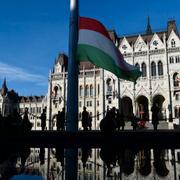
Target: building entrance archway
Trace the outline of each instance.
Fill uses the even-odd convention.
[[[137,108],[136,115],[141,119],[149,119],[148,103],[148,98],[142,95],[143,96],[139,96],[136,100],[137,104]]]
[[[155,95],[153,98],[153,104],[156,104],[157,102],[159,109],[160,107],[160,119],[166,119],[166,109],[167,108],[163,107],[163,102],[164,104],[165,98],[163,96],[158,94],[159,95]]]
[[[121,111],[123,114],[125,122],[126,121],[130,121],[133,113],[133,109],[132,102],[131,98],[130,98],[126,96],[122,98],[121,101]]]

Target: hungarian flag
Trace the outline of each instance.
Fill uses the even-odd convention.
[[[141,73],[140,70],[136,67],[127,63],[124,59],[122,55],[111,39],[105,27],[98,21],[94,19],[82,17],[80,17],[79,22],[79,36],[77,50],[77,59],[79,62],[82,61],[90,61],[90,62],[98,67],[100,67],[109,71],[116,75],[119,78],[135,82],[140,75],[141,77]]]

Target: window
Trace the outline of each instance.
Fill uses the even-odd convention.
[[[173,77],[173,81],[174,87],[178,87],[179,85],[179,81],[177,80],[178,74],[179,73],[174,73]]]
[[[85,87],[85,96],[89,96],[89,86],[87,84]]]
[[[106,81],[107,89],[106,95],[108,99],[109,96],[112,96],[112,82],[110,78],[109,77]]]
[[[158,75],[161,76],[163,75],[163,65],[161,61],[159,61],[158,64]]]
[[[174,57],[171,56],[169,59],[170,64],[174,63]]]
[[[57,103],[55,103],[55,108],[57,108]]]
[[[93,96],[93,85],[90,85],[90,96]]]
[[[171,47],[175,47],[176,45],[175,40],[173,38],[171,41]]]
[[[54,92],[55,96],[57,96],[58,86],[55,86],[54,88]]]
[[[91,107],[92,105],[92,101],[87,101],[86,103],[87,107]]]
[[[99,120],[99,111],[97,111],[97,120]]]
[[[146,69],[146,65],[143,61],[142,66],[142,77],[146,77],[147,76]]]
[[[156,66],[155,62],[152,62],[151,65],[151,76],[156,76]]]
[[[136,67],[139,69],[140,69],[140,67],[138,63],[136,63],[135,66]]]
[[[176,107],[174,107],[175,118],[178,118],[178,108]]]
[[[178,56],[175,57],[175,62],[178,63],[180,62],[180,57]]]
[[[37,122],[37,127],[40,127],[41,125],[41,123],[39,122]]]
[[[79,107],[83,106],[82,105],[82,102],[80,100],[79,102]]]
[[[80,86],[80,96],[83,96],[83,88],[84,87]]]
[[[99,96],[100,91],[100,87],[98,83],[97,90]]]
[[[99,100],[97,100],[97,106],[99,106]]]
[[[176,101],[180,100],[179,96],[180,98],[179,94],[177,94],[175,95],[175,99]]]

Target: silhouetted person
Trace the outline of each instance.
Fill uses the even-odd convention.
[[[62,147],[58,147],[60,146],[56,147],[56,152],[55,156],[57,160],[57,162],[60,162],[62,167],[64,166],[64,148]]]
[[[87,167],[86,166],[86,164],[88,160],[88,158],[91,154],[91,149],[87,147],[85,147],[81,149],[82,153],[81,160],[83,164],[83,168]]]
[[[40,159],[40,163],[42,166],[45,162],[45,149],[44,148],[40,148],[39,159]]]
[[[133,130],[136,130],[138,123],[137,125],[138,121],[138,118],[133,114],[132,118],[131,119],[131,124],[133,128]]]
[[[117,159],[117,153],[115,148],[107,147],[102,147],[100,152],[100,156],[104,163],[106,164],[107,168],[107,177],[111,177],[113,176],[112,171],[113,168],[115,167]]]
[[[44,131],[46,126],[46,109],[43,109],[43,111],[40,117],[41,121],[41,125],[42,131]]]
[[[61,113],[59,110],[58,113],[56,116],[56,119],[57,123],[56,121],[57,130],[64,130],[65,118],[65,108],[63,108]]]
[[[28,117],[28,108],[26,108],[24,114],[24,116],[22,122],[23,129],[26,133],[26,131],[30,131],[32,127],[32,125]]]
[[[23,147],[20,153],[21,161],[21,165],[22,167],[21,172],[23,172],[25,168],[25,165],[26,161],[30,154],[30,148],[26,147]]]
[[[102,119],[100,123],[100,128],[102,132],[106,132],[111,133],[115,132],[115,131],[117,127],[114,117],[114,110],[111,109],[106,115],[105,118]]]
[[[18,112],[17,109],[14,109],[13,112],[13,114],[9,115],[7,118],[6,126],[12,128],[12,131],[16,131],[14,132],[18,131],[19,132],[21,130],[22,118]]]
[[[159,121],[158,114],[160,110],[157,103],[154,103],[154,104],[151,109],[152,113],[152,123],[154,127],[154,130],[157,130],[157,125],[158,127]]]
[[[89,127],[88,123],[89,124],[88,120],[89,122],[89,114],[86,110],[86,107],[83,107],[82,118],[82,124],[83,130],[88,130],[88,125]]]
[[[17,109],[14,109],[13,111],[13,115],[9,117],[13,118],[12,119],[14,123],[20,124],[22,121],[21,115],[18,113]]]
[[[119,110],[117,110],[116,115],[115,122],[116,120],[117,127],[119,131],[122,126],[122,130],[124,130],[125,124],[124,118],[122,113],[119,112]]]

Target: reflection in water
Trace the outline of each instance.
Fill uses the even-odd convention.
[[[110,178],[113,179],[168,179],[176,179],[175,174],[178,178],[178,174],[180,174],[178,164],[176,160],[176,156],[172,156],[171,150],[155,149],[124,149],[109,147],[103,147],[99,149],[82,148],[78,150],[78,179],[82,180],[87,179],[98,180]],[[65,179],[64,174],[64,147],[57,147],[49,149],[45,148],[13,147],[5,147],[0,149],[0,179],[9,179],[15,175],[21,175],[19,174],[30,175],[36,175],[44,177],[46,179],[56,179],[58,180]],[[177,169],[173,169],[175,166],[176,163]],[[48,158],[48,152],[50,153]]]
[[[137,170],[136,175],[138,174],[144,177],[146,177],[151,174],[152,170],[152,164],[154,167],[154,171],[159,177],[164,178],[169,175],[169,171],[166,165],[165,158],[165,150],[155,149],[151,150],[147,149],[138,150],[126,149],[122,149],[114,150],[114,148],[102,148],[101,151],[101,157],[107,167],[107,177],[111,177],[112,175],[113,168],[115,169],[117,164],[118,164],[120,169],[119,176],[120,177],[116,177],[120,179],[122,178],[122,174],[127,177],[134,173],[135,169]],[[152,153],[153,151],[154,157],[153,159]],[[134,162],[137,161],[136,163]]]
[[[10,179],[13,175],[18,174],[24,173],[25,168],[25,164],[26,160],[30,153],[30,148],[24,147],[4,147],[0,149],[0,175],[1,179]],[[18,158],[20,158],[20,160],[18,163]]]

